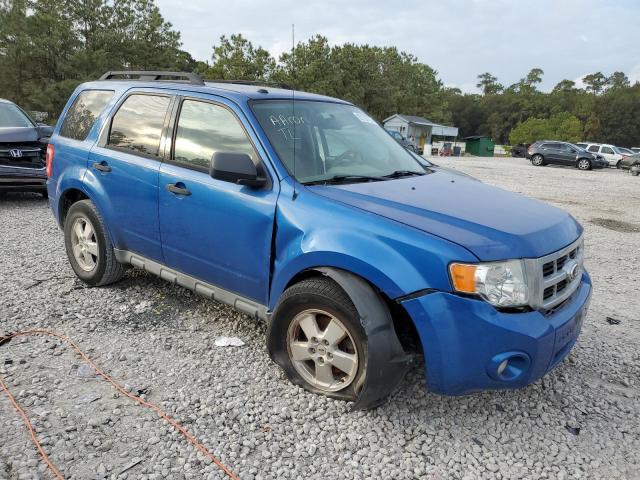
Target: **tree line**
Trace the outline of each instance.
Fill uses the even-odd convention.
[[[435,70],[412,55],[396,48],[354,44],[332,45],[320,34],[300,43],[277,58],[239,34],[221,37],[213,46],[211,62],[196,61],[182,47],[179,32],[163,18],[153,0],[0,0],[0,96],[14,100],[26,109],[47,112],[52,119],[56,119],[71,92],[80,82],[96,79],[106,71],[124,69],[194,71],[206,78],[248,80],[289,84],[294,88],[346,99],[358,105],[380,120],[396,113],[422,116],[434,121],[459,126],[460,136],[489,135],[498,143],[528,143],[543,137],[569,141],[590,140],[629,146],[640,145],[640,82],[632,86],[624,72],[615,72],[608,76],[598,72],[585,76],[580,87],[570,80],[562,80],[549,93],[539,90],[545,72],[535,67],[517,83],[505,87],[488,71],[477,76],[480,93],[465,93],[445,86]]]

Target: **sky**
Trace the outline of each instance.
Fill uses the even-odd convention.
[[[549,90],[562,79],[578,80],[587,74],[600,71],[609,76],[613,71],[624,71],[632,81],[640,81],[640,0],[405,0],[401,1],[353,0],[298,1],[294,0],[228,0],[224,2],[217,0],[156,0],[163,16],[181,32],[184,49],[199,60],[211,60],[212,47],[222,35],[241,33],[256,46],[261,46],[277,57],[280,53],[291,49],[291,25],[295,24],[296,41],[303,41],[317,34],[327,37],[331,44],[353,43],[396,47],[413,55],[436,70],[444,84],[468,92],[476,92],[477,75],[487,71],[498,77],[499,82],[506,86],[516,82],[532,68],[539,67],[545,71],[541,90]]]

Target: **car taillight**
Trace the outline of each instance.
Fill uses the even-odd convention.
[[[529,146],[527,150],[529,154],[532,154],[533,152],[533,147],[531,146]]]
[[[55,153],[55,149],[54,145],[50,144],[47,145],[46,156],[46,171],[47,177],[51,177],[52,175],[53,162]]]

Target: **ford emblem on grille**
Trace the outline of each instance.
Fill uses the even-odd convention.
[[[22,151],[18,149],[13,149],[9,152],[12,158],[21,158],[22,156]]]
[[[568,277],[570,281],[574,280],[576,279],[580,272],[580,265],[577,263],[573,263],[573,264],[568,271]]]

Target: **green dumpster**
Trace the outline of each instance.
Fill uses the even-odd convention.
[[[465,138],[466,145],[465,150],[468,153],[477,156],[490,157],[494,157],[494,151],[495,145],[491,138],[486,136],[471,136]]]

